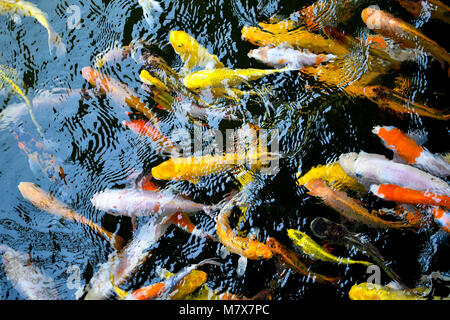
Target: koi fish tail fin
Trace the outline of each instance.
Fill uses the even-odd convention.
[[[59,35],[54,31],[50,29],[49,31],[49,35],[48,42],[50,53],[52,53],[54,48],[55,48],[57,57],[61,58],[65,55],[66,51],[66,47],[65,45],[62,41]]]
[[[207,264],[215,265],[220,266],[223,264],[219,262],[218,263],[217,258],[209,258],[204,260],[203,260],[197,264],[196,263],[196,267],[197,267]]]

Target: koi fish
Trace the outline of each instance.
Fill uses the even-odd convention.
[[[120,105],[127,104],[131,108],[144,114],[151,122],[156,129],[160,131],[159,123],[159,119],[137,95],[129,87],[106,75],[90,67],[83,67],[82,72],[83,78],[89,82],[92,85],[98,88],[102,94],[108,95],[114,102]]]
[[[351,250],[355,248],[360,252],[370,258],[385,271],[388,276],[402,285],[402,280],[387,264],[385,259],[376,247],[369,242],[360,234],[352,233],[343,225],[334,222],[322,217],[317,217],[311,222],[310,227],[313,234],[320,239],[326,240],[327,242],[338,245],[342,245]]]
[[[224,155],[208,155],[202,156],[180,157],[172,158],[152,168],[152,176],[157,179],[162,180],[187,180],[196,183],[200,177],[204,177],[213,173],[222,172],[240,165],[249,164],[254,172],[258,170],[264,165],[278,155],[267,152],[263,153],[249,153],[245,154],[233,153],[227,153]]]
[[[427,210],[432,216],[433,216],[435,221],[439,224],[441,229],[449,233],[450,233],[450,212],[447,211],[439,207],[432,207]]]
[[[34,114],[32,105],[30,101],[19,86],[15,82],[18,80],[17,71],[13,69],[0,65],[0,89],[4,87],[5,84],[9,85],[14,92],[19,94],[25,102],[32,121],[40,135],[42,139],[44,139],[44,135],[41,127],[37,121]],[[1,9],[2,2],[0,2],[0,11]]]
[[[188,71],[197,66],[206,69],[226,68],[225,67],[222,62],[219,61],[216,55],[211,54],[206,48],[201,45],[192,37],[184,31],[171,31],[169,35],[169,40],[172,46],[175,51],[181,58],[185,65],[184,66]]]
[[[376,6],[370,6],[362,11],[361,15],[362,19],[369,29],[372,29],[381,34],[403,44],[407,47],[414,48],[419,45],[421,46],[438,60],[447,62],[447,64],[450,64],[450,56],[446,50],[438,45],[438,44],[424,35],[420,30],[398,18],[396,18],[392,15],[386,12],[381,10]]]
[[[109,255],[108,260],[101,265],[90,281],[87,287],[87,293],[84,299],[89,300],[96,300],[107,299],[113,295],[116,287],[120,286],[127,282],[130,278],[146,260],[152,254],[149,250],[165,233],[170,223],[166,223],[165,218],[157,217],[152,219],[142,226],[127,245],[119,251],[115,251]],[[112,277],[115,281],[110,281]]]
[[[214,241],[218,240],[213,236],[206,232],[198,228],[193,224],[188,216],[182,212],[178,212],[172,215],[171,215],[168,221],[191,234],[202,238],[206,238]]]
[[[353,285],[349,292],[349,298],[352,300],[427,300],[416,291],[421,291],[423,290],[411,289],[405,289],[403,290],[393,289],[389,287],[376,284],[368,283],[361,283]]]
[[[143,10],[145,20],[146,20],[148,24],[152,26],[154,22],[154,18],[152,14],[153,11],[159,12],[163,12],[163,10],[159,2],[155,0],[138,0],[138,2],[141,6]]]
[[[321,165],[311,168],[307,173],[302,176],[300,172],[297,173],[297,184],[304,186],[311,181],[316,179],[320,179],[326,182],[330,186],[334,188],[339,190],[350,189],[356,191],[366,192],[366,189],[355,179],[347,175],[338,162],[334,162],[326,165]]]
[[[372,265],[372,263],[366,261],[362,261],[352,260],[348,258],[337,257],[328,252],[314,241],[313,239],[306,234],[298,230],[288,229],[288,235],[295,245],[301,249],[305,254],[310,256],[313,258],[329,262],[341,264],[360,264],[368,266]]]
[[[396,185],[390,184],[385,184],[381,185],[372,185],[370,188],[370,192],[371,192],[378,197],[389,201],[393,201],[399,203],[419,205],[444,206],[445,207],[450,208],[450,197],[448,196],[436,194],[428,192],[419,191],[407,188],[403,188]]]
[[[176,274],[168,278],[166,281],[138,289],[134,291],[126,297],[126,299],[137,300],[148,300],[170,298],[170,296],[176,294],[176,289],[184,279],[188,280],[187,277],[191,272],[201,266],[206,264],[210,264],[219,266],[222,264],[212,259],[206,259],[198,263],[184,268]]]
[[[241,31],[242,39],[260,47],[281,45],[286,44],[298,49],[306,49],[316,54],[332,54],[337,57],[341,58],[350,53],[350,51],[342,45],[333,40],[324,38],[324,37],[318,34],[312,33],[303,28],[300,28],[288,33],[276,34],[272,34],[270,33],[255,27],[244,26]]]
[[[94,68],[101,69],[105,64],[121,62],[131,55],[132,50],[130,46],[118,47],[120,46],[114,46],[102,54],[97,55],[96,59],[95,57]]]
[[[24,151],[28,158],[30,166],[32,170],[37,166],[44,174],[48,178],[53,181],[64,180],[65,176],[63,168],[58,164],[58,162],[54,156],[48,152],[46,147],[44,143],[34,140],[30,134],[24,132],[12,130],[12,134],[16,139],[18,143],[19,148]]]
[[[200,204],[176,195],[152,191],[148,191],[136,189],[107,189],[107,190],[97,193],[91,198],[91,203],[99,210],[105,211],[113,215],[120,216],[130,216],[128,217],[157,215],[168,216],[180,211],[187,213],[192,213],[202,211],[211,211],[215,207]]]
[[[106,230],[73,210],[65,204],[40,188],[35,184],[27,182],[21,182],[18,186],[19,190],[24,198],[31,202],[34,206],[51,214],[69,220],[73,220],[86,225],[99,234],[103,238],[110,241],[111,245],[117,250],[121,249],[125,242],[123,238]]]
[[[219,68],[221,69],[207,70],[203,70],[191,73],[183,79],[183,82],[186,87],[197,92],[206,88],[212,88],[235,87],[241,84],[249,81],[253,81],[272,74],[283,72],[292,70],[290,68],[276,69],[257,69],[253,68],[245,69],[237,69]]]
[[[171,153],[176,150],[175,146],[172,141],[152,126],[151,123],[141,119],[135,120],[127,121],[125,120],[121,123],[128,128],[136,134],[142,137],[147,137],[157,144],[158,148],[156,151],[161,154],[164,151]]]
[[[430,216],[424,215],[416,206],[404,205],[398,205],[393,209],[382,209],[378,212],[383,215],[384,213],[393,215],[399,217],[404,220],[405,220],[412,226],[419,229],[428,229],[432,227],[433,221]]]
[[[280,45],[275,47],[269,46],[257,48],[252,50],[248,53],[248,57],[258,60],[272,67],[280,68],[285,67],[300,69],[308,66],[312,66],[327,62],[332,62],[337,56],[330,54],[314,54],[307,50],[298,50],[285,46]]]
[[[216,232],[219,240],[230,252],[241,255],[241,256],[252,260],[269,259],[272,257],[272,252],[269,247],[265,244],[249,238],[239,237],[235,234],[229,223],[229,216],[231,213],[232,207],[228,204],[223,207],[217,217],[216,226]]]
[[[450,114],[444,114],[442,111],[431,108],[423,104],[411,101],[404,97],[400,94],[388,88],[381,86],[367,86],[365,87],[361,87],[361,95],[365,96],[369,100],[373,102],[383,109],[387,108],[400,113],[415,114],[440,120],[450,120]]]
[[[169,89],[162,81],[157,78],[152,76],[147,70],[142,70],[140,74],[140,78],[143,83],[147,85],[144,88],[150,93],[153,100],[160,106],[167,110],[172,110],[172,106],[174,99],[169,93]]]
[[[28,300],[60,300],[58,292],[53,279],[45,274],[44,272],[31,263],[28,255],[22,252],[16,251],[6,245],[0,244],[0,252],[2,252],[3,269],[8,279],[12,283],[14,287],[20,294],[24,298]]]
[[[429,192],[446,195],[450,195],[450,187],[446,182],[436,177],[421,170],[405,164],[398,163],[388,159],[382,155],[365,153],[362,150],[359,154],[355,153],[342,154],[339,159],[339,163],[347,174],[356,179],[368,189],[373,184],[393,184],[404,188],[408,188],[420,191]]]
[[[271,237],[266,239],[266,243],[277,258],[284,263],[290,268],[296,272],[314,280],[320,283],[331,283],[336,285],[340,278],[335,278],[329,277],[319,274],[313,272],[301,261],[296,253],[286,248],[280,243],[275,239]]]
[[[348,220],[358,222],[377,228],[390,228],[397,229],[406,228],[411,226],[402,222],[393,222],[384,220],[374,215],[369,213],[369,211],[360,205],[353,199],[347,196],[346,192],[331,189],[324,181],[318,179],[310,182],[306,185],[311,195],[320,197],[324,202],[327,205],[335,210],[343,217]]]
[[[443,21],[448,24],[450,23],[450,7],[438,0],[429,0],[425,1],[419,0],[397,0],[397,2],[407,10],[415,17],[418,17],[422,14],[430,14],[431,19],[439,19]]]
[[[425,148],[418,145],[416,141],[397,128],[384,126],[385,127],[375,126],[372,132],[380,137],[383,141],[385,145],[407,163],[418,167],[427,171],[436,176],[450,176],[450,164],[438,155],[432,153]]]
[[[66,48],[60,37],[53,29],[49,23],[47,19],[47,15],[34,4],[26,1],[20,0],[0,0],[0,14],[4,14],[21,15],[25,17],[32,17],[36,19],[39,23],[47,29],[48,33],[48,42],[50,53],[52,53],[54,47],[56,49],[56,55],[59,57],[63,56],[66,52]]]

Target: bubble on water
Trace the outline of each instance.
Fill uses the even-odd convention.
[[[248,259],[245,257],[241,256],[238,261],[237,270],[236,268],[236,273],[238,277],[242,277],[244,274],[246,270],[247,264]]]

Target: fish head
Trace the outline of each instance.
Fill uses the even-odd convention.
[[[327,239],[333,241],[337,241],[341,239],[344,235],[348,233],[345,227],[341,225],[331,221],[323,217],[317,217],[310,223],[310,228],[313,234],[317,237],[321,239]]]
[[[306,234],[298,230],[292,229],[288,229],[288,232],[287,232],[290,239],[294,241],[299,241],[305,237],[306,237]]]
[[[183,79],[183,82],[184,86],[193,91],[198,92],[207,87],[209,86],[205,83],[205,77],[202,72],[198,71],[200,72],[195,72],[190,74]]]
[[[173,162],[169,160],[162,163],[157,166],[152,168],[151,173],[154,178],[160,180],[171,180],[172,178],[177,176],[178,172],[176,166]]]
[[[260,48],[250,50],[249,54],[248,52],[248,57],[251,58],[253,58],[260,61],[267,61],[267,56],[268,48],[266,47],[258,47]]]
[[[84,79],[90,83],[90,84],[95,85],[98,77],[98,74],[95,69],[94,69],[90,67],[84,67],[82,70],[82,75]]]
[[[37,206],[37,207],[42,208],[46,203],[49,196],[35,184],[34,183],[26,182],[21,182],[18,186],[18,188],[24,198],[28,200]]]
[[[381,29],[381,25],[382,25],[381,21],[382,13],[383,13],[379,8],[378,6],[369,6],[362,11],[361,16],[362,19],[369,29]]]
[[[196,41],[187,33],[183,31],[176,31],[174,30],[170,32],[169,36],[169,40],[173,48],[177,54],[181,56],[184,61],[186,56],[190,56],[190,52],[191,52],[195,50],[195,45]]]
[[[356,173],[356,162],[358,158],[358,154],[354,152],[350,152],[352,153],[342,154],[339,158],[339,163],[340,165],[346,173],[347,174],[352,177],[355,177]]]
[[[126,199],[126,192],[122,192],[122,190],[105,190],[105,191],[94,194],[90,200],[92,204],[96,209],[107,212],[111,214],[116,215],[122,212],[126,212],[127,207],[125,199]]]

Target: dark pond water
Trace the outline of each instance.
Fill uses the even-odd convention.
[[[44,103],[34,109],[52,153],[64,168],[67,184],[51,181],[40,169],[30,165],[27,157],[10,131],[20,128],[36,139],[40,138],[26,110],[0,128],[0,243],[30,254],[35,264],[55,280],[62,299],[75,299],[75,289],[67,287],[68,267],[77,266],[81,271],[81,285],[86,284],[112,251],[110,244],[85,225],[60,219],[37,208],[23,198],[17,187],[21,181],[33,182],[99,225],[128,239],[132,236],[130,219],[114,217],[94,208],[89,200],[97,191],[127,186],[130,173],[147,171],[167,158],[156,153],[153,145],[123,127],[122,121],[130,119],[129,109],[103,96],[80,99],[78,94],[65,99],[63,103]],[[30,100],[50,90],[92,88],[80,73],[83,67],[92,66],[97,55],[114,45],[127,45],[134,39],[150,40],[173,69],[180,70],[182,62],[169,44],[169,31],[182,30],[191,35],[230,68],[268,68],[247,55],[255,46],[241,39],[241,30],[244,25],[254,26],[276,14],[284,18],[314,1],[160,1],[163,12],[157,15],[153,27],[146,22],[137,0],[95,1],[47,1],[32,0],[47,15],[50,23],[66,44],[67,54],[61,58],[49,54],[47,32],[35,19],[23,17],[16,23],[7,15],[0,16],[0,64],[17,69]],[[311,78],[294,71],[267,76],[253,83],[256,87],[268,86],[272,91],[262,100],[245,98],[235,113],[247,122],[279,132],[279,149],[284,155],[275,174],[258,176],[258,182],[251,192],[247,223],[241,226],[243,230],[258,229],[262,242],[270,235],[293,250],[286,229],[293,228],[309,233],[309,223],[320,215],[339,222],[339,215],[296,185],[296,172],[305,173],[314,166],[336,161],[342,153],[362,150],[391,157],[391,153],[371,131],[375,125],[393,125],[405,131],[419,131],[427,136],[426,148],[436,153],[449,152],[449,126],[447,121],[383,110],[366,99],[350,97],[340,90],[327,87]],[[352,230],[364,233],[403,278],[413,283],[423,274],[450,270],[448,236],[435,230],[423,232],[380,230],[349,225]],[[206,258],[220,256],[220,244],[193,236],[171,225],[159,242],[152,247],[153,255],[123,289],[135,289],[154,282],[156,267],[163,267],[173,272]],[[383,79],[384,85],[393,86],[400,79],[406,79],[404,91],[410,99],[415,99],[444,112],[450,112],[448,95],[449,79],[437,60],[423,54],[414,61],[405,62],[400,70],[386,74]],[[315,272],[345,278],[339,287],[314,283],[303,276],[290,272],[274,291],[274,300],[331,299],[347,300],[350,286],[367,280],[366,267],[357,265],[349,266],[315,262]],[[236,273],[239,256],[232,254],[221,259],[222,267],[208,266],[201,267],[208,273],[208,287],[249,297],[268,287],[277,273],[277,260],[249,261],[244,275],[239,277]],[[161,184],[188,193],[193,200],[210,204],[219,202],[236,185],[227,174],[211,175],[195,185],[185,182],[170,182]],[[395,1],[380,0],[376,5],[418,27],[448,51],[448,25],[439,20],[415,18]],[[141,88],[139,73],[141,66],[129,59],[120,64],[108,67],[105,72],[134,89],[151,107],[156,105]],[[361,10],[375,2],[362,0],[346,22],[335,24],[350,34],[363,37],[371,32],[360,19]],[[186,119],[154,108],[160,117],[162,130],[168,137],[174,129],[185,128],[193,132],[194,125]],[[0,300],[22,299],[0,267]],[[24,103],[19,95],[10,95],[5,89],[0,97],[0,110],[5,112],[15,104]],[[243,124],[211,117],[209,127],[222,130],[239,127]],[[214,231],[214,222],[203,213],[191,218],[201,228]],[[80,7],[80,28],[69,28],[67,23],[72,17],[69,6]],[[337,246],[332,253],[353,258],[364,258],[355,252]],[[376,209],[384,206],[381,201],[369,196],[360,199]],[[391,280],[382,273],[382,284]]]

